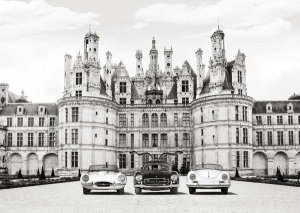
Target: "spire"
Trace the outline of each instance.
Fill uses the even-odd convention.
[[[156,49],[155,45],[156,41],[155,42],[155,37],[153,35],[152,44],[152,49]]]
[[[218,31],[219,29],[219,18],[218,20]]]

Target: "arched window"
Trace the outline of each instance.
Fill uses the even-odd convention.
[[[158,117],[156,113],[153,113],[151,116],[151,126],[154,127],[158,127]]]
[[[161,127],[166,127],[167,125],[167,117],[166,113],[162,113],[160,117]]]
[[[150,98],[148,101],[148,104],[152,104],[152,100]]]
[[[145,127],[149,127],[149,115],[145,113],[142,115],[142,126]]]
[[[158,98],[156,101],[156,104],[160,104],[160,100]]]

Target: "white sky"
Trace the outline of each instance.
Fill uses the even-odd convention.
[[[147,68],[149,61],[149,51],[151,47],[151,38],[155,36],[159,53],[160,65],[163,69],[163,48],[173,46],[173,66],[181,66],[186,58],[195,69],[195,51],[200,47],[204,52],[204,62],[207,66],[211,51],[210,36],[217,27],[218,19],[220,20],[220,27],[225,33],[225,42],[227,61],[233,60],[239,48],[246,56],[248,94],[256,100],[286,100],[291,94],[300,92],[300,0],[245,0],[241,1],[233,0],[191,0],[187,1],[171,0],[160,1],[152,0],[86,0],[82,1],[66,0],[29,0],[25,1],[15,0],[0,0],[0,82],[10,84],[10,90],[17,94],[24,90],[30,101],[37,102],[54,102],[62,97],[63,88],[64,54],[69,53],[75,58],[79,50],[83,50],[83,38],[90,25],[100,36],[100,61],[103,66],[105,62],[105,51],[110,50],[113,56],[113,62],[118,63],[121,59],[132,77],[135,72],[135,49],[141,49],[143,53],[143,68]]]

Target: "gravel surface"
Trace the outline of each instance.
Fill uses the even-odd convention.
[[[120,212],[162,212],[242,212],[299,212],[300,206],[300,188],[296,187],[266,184],[232,181],[232,185],[229,189],[228,195],[221,194],[219,190],[198,190],[194,195],[189,195],[188,190],[185,184],[185,177],[180,177],[181,184],[177,195],[172,195],[167,191],[155,192],[145,191],[140,195],[135,195],[133,185],[132,177],[128,177],[124,195],[119,195],[113,191],[93,192],[88,195],[83,195],[80,182],[73,182],[47,185],[10,189],[0,190],[0,212],[101,212],[105,213]]]

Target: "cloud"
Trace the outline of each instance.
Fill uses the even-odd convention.
[[[28,2],[0,0],[0,37],[5,37],[8,35],[15,37],[32,35],[55,32],[60,31],[73,30],[90,24],[94,26],[100,24],[98,20],[98,15],[92,12],[82,13],[76,12],[64,7],[55,7],[49,4],[42,0],[33,0]]]
[[[147,26],[149,24],[147,23],[143,22],[145,23],[141,22],[140,23],[136,23],[136,24],[127,28],[127,30],[137,29],[141,29]]]

